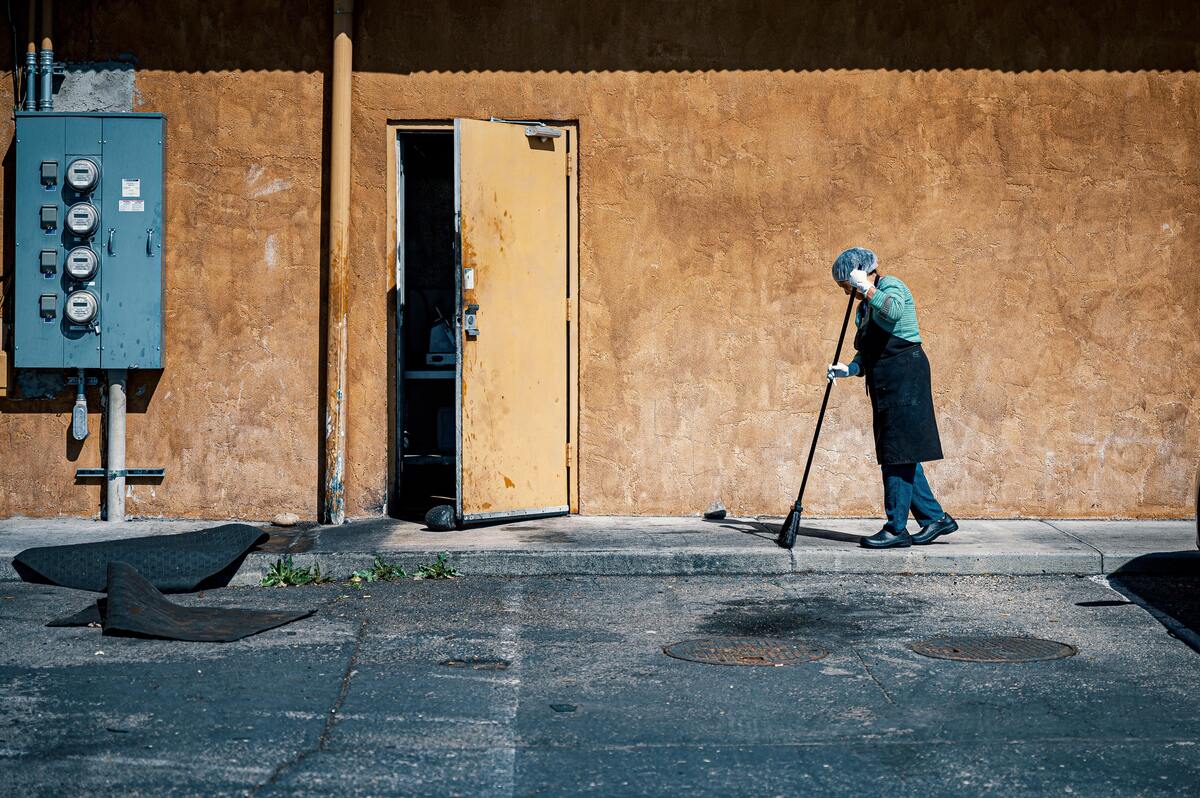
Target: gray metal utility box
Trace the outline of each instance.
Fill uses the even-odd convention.
[[[18,112],[16,116],[16,163],[14,213],[15,254],[13,306],[8,313],[13,325],[13,366],[20,368],[56,368],[155,369],[163,366],[163,260],[165,120],[161,114]]]

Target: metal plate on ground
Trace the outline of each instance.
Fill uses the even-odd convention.
[[[718,665],[765,666],[775,667],[815,661],[827,656],[828,652],[820,646],[803,641],[772,638],[738,637],[717,637],[683,641],[663,648],[665,654],[678,659]]]
[[[508,669],[511,663],[507,660],[503,659],[493,659],[467,657],[463,658],[453,658],[442,661],[438,664],[448,667],[475,670],[504,670]]]
[[[919,654],[934,658],[962,661],[990,663],[1019,663],[1059,659],[1074,656],[1078,650],[1071,645],[1051,640],[1024,637],[984,636],[957,637],[946,636],[933,638],[909,644],[909,648]]]

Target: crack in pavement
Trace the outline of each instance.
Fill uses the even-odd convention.
[[[252,790],[249,794],[252,798],[259,794],[261,790],[276,784],[284,773],[305,761],[310,755],[325,751],[332,733],[340,719],[338,713],[348,693],[352,677],[356,672],[355,667],[362,645],[368,623],[367,619],[362,619],[355,634],[353,647],[342,676],[339,691],[325,719],[322,731],[317,740],[316,744],[300,751],[295,756],[279,764],[267,779]]]
[[[895,701],[888,691],[871,670],[864,658],[857,647],[851,646],[851,650],[855,653],[867,674],[871,679],[880,689],[888,703],[895,704]]]

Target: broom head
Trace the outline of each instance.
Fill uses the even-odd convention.
[[[802,511],[800,504],[796,503],[786,517],[776,539],[777,544],[781,547],[789,550],[793,548],[798,533]]]

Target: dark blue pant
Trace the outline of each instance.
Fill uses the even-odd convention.
[[[939,519],[944,515],[944,511],[934,496],[927,481],[920,463],[881,466],[884,486],[885,507],[888,518],[885,528],[897,533],[905,530],[910,510],[917,523],[923,527]]]

